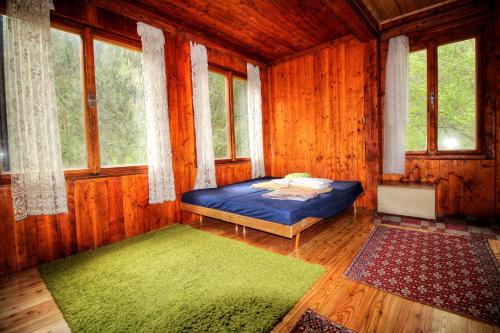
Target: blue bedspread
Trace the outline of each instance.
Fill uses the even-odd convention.
[[[335,181],[333,185],[333,190],[306,201],[276,200],[262,197],[263,193],[270,192],[267,190],[249,188],[254,183],[269,181],[273,177],[264,177],[221,187],[214,189],[204,189],[187,192],[182,195],[182,202],[186,203],[220,210],[250,217],[261,219],[287,225],[292,225],[307,217],[327,218],[335,215],[347,208],[351,206],[358,196],[364,192],[360,182],[354,181]]]

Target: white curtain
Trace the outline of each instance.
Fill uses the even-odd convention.
[[[50,38],[50,9],[54,8],[51,0],[7,0],[7,27],[5,35],[5,54],[6,98],[9,144],[12,178],[12,194],[16,221],[22,219],[29,215],[54,214],[67,212],[66,189],[62,163],[55,89],[50,56],[51,45]]]
[[[143,74],[145,94],[145,105],[147,132],[148,171],[149,191],[149,203],[153,204],[168,201],[173,201],[176,199],[172,160],[166,81],[166,70],[164,48],[165,41],[163,31],[159,29],[140,22],[137,25],[137,30],[142,42],[142,50]]]
[[[384,132],[384,149],[383,170],[385,174],[405,174],[405,135],[408,107],[408,68],[409,46],[408,38],[405,36],[399,36],[390,39],[386,65],[385,88]]]
[[[261,84],[259,67],[251,64],[247,62],[247,105],[249,129],[249,138],[250,152],[252,171],[252,178],[256,178],[265,176],[264,164],[263,141],[262,118],[262,107]]]
[[[211,120],[211,115],[209,99],[208,62],[206,47],[200,44],[190,42],[191,49],[192,93],[194,114],[196,145],[197,165],[197,171],[195,185],[195,189],[210,188],[216,187],[215,166],[213,144]]]

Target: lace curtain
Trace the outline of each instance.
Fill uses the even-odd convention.
[[[384,129],[384,147],[383,170],[385,174],[405,174],[405,135],[408,107],[408,68],[409,46],[408,38],[405,36],[399,36],[390,39],[386,65],[385,90]]]
[[[206,46],[199,44],[190,41],[191,53],[192,87],[196,144],[197,166],[197,171],[195,185],[195,189],[210,188],[216,188],[215,167],[211,120],[211,115],[209,99],[208,62]]]
[[[262,108],[261,85],[259,67],[251,64],[247,62],[247,106],[249,129],[249,137],[250,153],[252,169],[252,178],[256,178],[265,176],[264,164],[263,143],[262,118]]]
[[[140,22],[137,25],[137,30],[142,42],[142,50],[143,74],[145,93],[145,103],[147,135],[148,172],[149,190],[149,203],[153,204],[168,201],[173,201],[176,199],[172,160],[166,81],[166,70],[164,48],[165,41],[162,30],[156,28]]]
[[[51,0],[7,0],[7,27],[5,35],[5,52],[6,100],[10,158],[11,164],[12,193],[15,217],[17,221],[30,215],[67,213],[66,189],[62,163],[55,89],[50,57],[50,9],[54,8]]]

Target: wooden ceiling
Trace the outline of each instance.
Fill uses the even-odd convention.
[[[152,19],[171,24],[175,29],[202,36],[230,49],[250,56],[262,62],[267,63],[316,46],[323,43],[351,34],[363,41],[375,38],[377,32],[364,17],[357,7],[349,0],[226,0],[222,1],[202,0],[93,0],[97,6],[146,22]]]
[[[408,15],[414,14],[420,11],[447,4],[456,1],[454,0],[355,0],[365,6],[366,8],[377,22],[381,26],[389,21],[401,18]]]

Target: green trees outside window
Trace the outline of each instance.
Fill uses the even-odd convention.
[[[464,40],[440,45],[410,53],[409,60],[409,103],[408,122],[406,130],[406,150],[410,152],[429,152],[428,141],[428,136],[432,131],[431,143],[439,152],[468,151],[474,151],[478,150],[477,133],[477,107],[476,38]],[[428,123],[427,118],[428,112],[427,107],[429,99],[434,120]],[[434,66],[428,67],[429,51],[436,55]],[[427,68],[435,67],[432,72],[428,73]]]
[[[234,161],[248,158],[250,154],[248,124],[247,99],[247,80],[235,75],[230,71],[216,70],[209,70],[209,89],[214,155],[215,159],[221,161]]]

